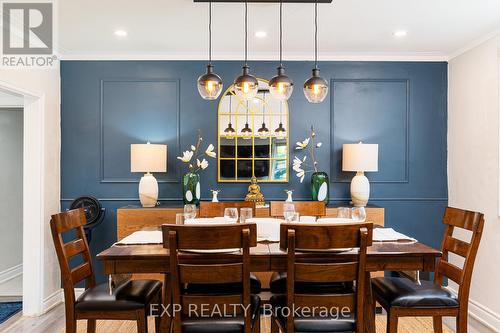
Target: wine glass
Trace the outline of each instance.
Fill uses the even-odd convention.
[[[337,212],[337,217],[340,218],[351,219],[351,208],[349,207],[338,207]]]
[[[185,224],[186,216],[184,213],[177,213],[176,216],[176,225],[183,225]]]
[[[353,207],[352,210],[352,220],[358,222],[364,222],[366,219],[366,211],[364,207]]]
[[[251,208],[241,208],[240,211],[240,223],[245,223],[249,218],[250,220],[253,216],[253,209]]]
[[[224,212],[224,216],[227,221],[233,222],[237,222],[238,220],[238,209],[236,208],[225,208]]]
[[[286,221],[289,222],[291,221],[295,213],[295,207],[293,203],[285,203],[283,206],[283,214]]]
[[[186,219],[193,219],[196,217],[197,213],[197,209],[196,205],[192,204],[188,204],[184,205],[184,214]]]
[[[290,219],[290,222],[296,223],[300,222],[300,214],[297,212],[295,212]]]

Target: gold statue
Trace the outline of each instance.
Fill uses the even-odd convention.
[[[265,205],[265,200],[264,196],[261,192],[260,187],[257,183],[257,179],[254,175],[251,179],[251,183],[249,187],[248,188],[248,192],[246,196],[245,201],[255,202],[256,207],[261,207]]]

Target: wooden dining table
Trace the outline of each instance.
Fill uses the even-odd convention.
[[[375,242],[367,249],[366,280],[371,280],[370,272],[383,271],[434,271],[437,259],[442,255],[440,251],[418,242]],[[147,245],[114,245],[98,254],[97,259],[103,262],[105,274],[156,273],[169,274],[169,251],[160,244]],[[282,272],[287,270],[286,252],[280,249],[279,243],[261,242],[255,247],[251,249],[251,259],[250,263],[252,272],[270,272],[275,271]],[[315,253],[311,252],[297,253],[296,257],[305,260],[310,259],[315,262],[320,261],[329,262],[356,257],[356,250],[347,250],[340,252]],[[186,252],[181,255],[181,260],[190,263],[208,263],[215,258],[219,262],[227,258],[229,262],[237,253],[205,254]],[[366,332],[375,333],[375,315],[373,311],[373,301],[371,287],[371,283],[367,283],[365,305]]]

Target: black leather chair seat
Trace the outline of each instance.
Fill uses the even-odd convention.
[[[317,282],[296,282],[295,287],[295,292],[298,293],[348,293],[353,292],[353,286],[352,282],[323,282],[325,283]],[[287,286],[287,273],[279,272],[274,272],[271,278],[270,285],[270,289],[273,294],[286,294]]]
[[[373,292],[390,306],[398,307],[419,308],[459,307],[459,303],[455,295],[435,283],[428,281],[423,281],[419,284],[405,278],[389,277],[387,278],[376,278],[372,279]]]
[[[79,311],[123,311],[141,309],[148,305],[161,291],[162,287],[162,283],[156,280],[130,280],[115,288],[110,296],[108,283],[101,284],[89,289],[85,290],[75,303],[75,309]]]
[[[193,313],[193,316],[189,317],[186,316],[182,318],[182,333],[244,333],[244,314],[239,314],[233,317],[225,316],[227,317],[206,317],[206,314],[200,312],[198,313]],[[261,301],[259,296],[251,295],[251,308],[252,312],[251,329],[253,330],[257,317],[260,315],[260,305]],[[233,310],[228,308],[228,312]]]
[[[233,294],[242,292],[242,283],[213,284],[191,284],[186,285],[185,293],[192,294]],[[261,292],[261,282],[258,277],[251,273],[250,278],[250,288],[252,294],[257,294]]]
[[[356,328],[355,316],[351,313],[346,317],[342,317],[342,313],[340,312],[337,314],[334,313],[335,316],[322,316],[318,313],[315,317],[308,316],[300,317],[295,316],[294,321],[294,325],[295,333],[349,333],[354,332]],[[286,311],[282,311],[279,309],[286,306],[286,295],[273,295],[270,300],[270,302],[273,306],[277,318],[282,326],[286,328],[287,317],[282,314]]]

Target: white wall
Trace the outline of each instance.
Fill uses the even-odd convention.
[[[448,159],[449,205],[485,213],[485,228],[474,271],[470,299],[470,332],[500,332],[500,266],[497,261],[500,254],[500,223],[498,202],[499,196],[499,93],[500,89],[499,78],[499,47],[500,35],[456,57],[449,61]],[[461,264],[455,257],[454,262]],[[456,288],[455,284],[450,288]]]
[[[52,302],[58,300],[60,296],[60,274],[49,228],[50,215],[59,212],[60,208],[60,81],[59,68],[52,69],[0,69],[0,80],[16,87],[43,94],[45,107],[44,124],[44,180],[43,184],[44,190],[44,201],[43,205],[44,225],[43,264],[44,269],[43,292],[46,306],[50,306]]]
[[[0,107],[0,157],[0,197],[0,295],[18,296],[22,296],[22,279],[18,272],[23,271],[15,268],[22,266],[23,210],[23,194],[22,190],[23,178],[23,110],[19,108],[4,108]]]

